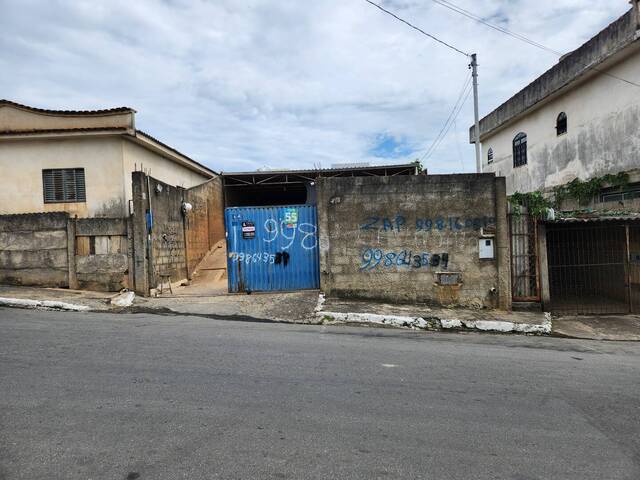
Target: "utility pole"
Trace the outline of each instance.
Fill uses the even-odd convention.
[[[474,105],[474,112],[475,128],[474,127],[475,136],[476,169],[476,173],[481,173],[482,171],[481,151],[480,142],[479,117],[478,85],[477,79],[478,75],[477,70],[477,55],[472,53],[470,67],[472,70]]]

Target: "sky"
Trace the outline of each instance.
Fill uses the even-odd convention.
[[[468,141],[468,128],[473,122],[473,102],[470,96],[437,149],[432,147],[469,77],[468,58],[416,32],[362,0],[112,0],[106,1],[0,0],[0,97],[44,109],[94,109],[128,106],[137,110],[135,126],[217,171],[244,171],[279,168],[290,169],[322,167],[348,163],[391,164],[420,160],[430,173],[470,172],[475,169],[474,148]],[[380,5],[461,50],[478,53],[480,116],[487,114],[558,61],[557,57],[454,13],[431,0],[379,0]],[[449,0],[489,21],[563,52],[572,51],[630,8],[626,0]]]

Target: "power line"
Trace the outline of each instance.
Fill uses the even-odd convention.
[[[458,116],[466,102],[471,94],[472,90],[470,87],[454,115],[452,121],[448,125],[443,134],[440,140],[434,147],[429,154],[424,160],[429,160],[437,150],[440,146],[446,137],[452,126],[455,122]]]
[[[440,131],[428,149],[422,156],[421,161],[431,158],[431,156],[437,149],[446,136],[451,127],[452,123],[454,122],[471,92],[469,88],[472,78],[468,76],[456,101],[453,108]]]
[[[432,0],[433,2],[473,20],[483,24],[493,29],[517,39],[538,48],[558,56],[562,57],[564,54],[537,42],[521,34],[514,32],[502,27],[489,23],[481,17],[452,3],[445,0]],[[640,84],[608,72],[602,70],[594,66],[583,64],[582,66],[586,68],[602,74],[609,77],[640,88]]]
[[[546,46],[528,38],[523,35],[511,31],[505,28],[489,23],[481,17],[474,14],[458,6],[444,0],[431,0],[434,2],[451,10],[485,25],[493,29],[506,34],[531,45],[562,57],[563,54]]]
[[[428,33],[420,28],[401,18],[395,14],[386,9],[370,0],[365,0],[365,1],[410,27],[428,37],[449,48],[459,53],[468,57],[471,55],[440,39],[433,35]]]

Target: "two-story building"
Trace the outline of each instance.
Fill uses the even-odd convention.
[[[570,313],[611,313],[640,311],[640,16],[638,0],[632,0],[630,10],[580,47],[560,58],[559,62],[480,121],[480,141],[482,145],[483,171],[506,176],[507,194],[540,192],[556,208],[541,220],[515,215],[512,221],[512,291],[515,302],[541,302],[546,309]],[[470,140],[474,142],[476,129],[470,128]]]

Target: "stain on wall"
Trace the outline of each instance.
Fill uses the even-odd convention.
[[[318,208],[320,236],[321,286],[327,295],[368,298],[388,301],[415,302],[482,307],[496,307],[497,295],[490,290],[499,286],[498,259],[480,260],[478,243],[484,232],[499,231],[496,210],[497,202],[506,202],[506,198],[497,198],[496,182],[505,182],[491,174],[476,175],[444,175],[400,177],[367,177],[322,179],[318,182]],[[442,273],[457,273],[446,278],[456,280],[452,282],[442,280]]]

